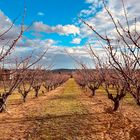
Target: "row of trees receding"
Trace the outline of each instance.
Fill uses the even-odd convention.
[[[34,92],[35,97],[38,97],[41,87],[45,88],[47,92],[54,89],[62,84],[67,80],[69,76],[66,74],[56,73],[52,73],[50,70],[51,65],[50,67],[49,65],[47,69],[44,68],[43,70],[42,66],[37,66],[39,61],[47,54],[48,49],[44,50],[41,54],[34,58],[33,59],[34,53],[34,49],[29,55],[22,58],[22,55],[19,59],[19,57],[14,57],[14,53],[17,47],[17,43],[23,38],[24,34],[24,32],[28,30],[29,27],[26,27],[24,24],[25,15],[26,10],[25,8],[24,13],[22,19],[22,23],[21,23],[19,32],[16,37],[8,38],[6,36],[13,31],[15,27],[15,23],[17,19],[12,23],[11,22],[11,26],[3,31],[0,32],[0,48],[1,46],[0,53],[0,112],[2,112],[6,110],[6,103],[10,96],[14,96],[14,93],[20,94],[25,103],[27,96],[32,92],[30,91]]]
[[[88,70],[88,69],[85,64],[79,63],[82,67],[82,70],[78,72],[80,73],[74,76],[77,82],[82,88],[87,87],[92,91],[92,95],[95,95],[96,90],[100,88],[102,86],[106,92],[108,97],[114,104],[113,110],[115,111],[119,109],[120,102],[125,96],[131,94],[134,99],[139,107],[140,105],[140,35],[139,31],[137,27],[137,22],[136,18],[134,19],[129,19],[128,16],[123,0],[122,0],[122,4],[124,15],[124,17],[125,25],[124,22],[122,24],[122,19],[120,20],[116,19],[106,5],[105,1],[103,1],[105,10],[110,18],[110,20],[108,24],[111,22],[114,27],[115,31],[113,37],[113,31],[108,34],[103,35],[99,32],[97,30],[95,26],[95,28],[82,19],[81,19],[83,24],[84,23],[87,27],[93,31],[93,33],[98,37],[97,42],[102,48],[104,52],[104,56],[99,55],[93,47],[89,43],[89,47],[88,49],[90,54],[94,61],[95,69],[93,70]],[[135,28],[132,29],[132,24]],[[133,23],[131,22],[134,21]]]
[[[0,72],[1,77],[0,78],[0,86],[1,90],[0,97],[0,112],[1,112],[5,111],[6,107],[6,103],[10,96],[14,96],[19,94],[22,98],[23,102],[26,102],[27,97],[29,94],[33,96],[34,93],[34,97],[37,98],[42,92],[45,94],[46,94],[50,91],[55,89],[60,86],[68,80],[69,76],[67,73],[62,73],[54,72],[50,70],[46,70],[42,69],[40,67],[38,68],[30,69],[26,69],[23,74],[22,69],[15,70],[1,69]]]

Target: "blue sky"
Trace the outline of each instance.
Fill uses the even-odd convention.
[[[88,6],[89,5],[84,3],[86,2],[83,0],[58,0],[60,1],[56,0],[26,0],[27,14],[26,22],[29,23],[33,21],[34,20],[40,20],[50,25],[63,24],[70,24],[80,11]],[[22,12],[23,8],[24,1],[22,0],[1,0],[0,3],[1,10],[9,17],[13,19],[14,18],[19,14]],[[45,16],[37,16],[38,11],[39,12],[41,12],[45,14]]]
[[[76,64],[65,52],[66,51],[70,53],[81,60],[85,61],[89,64],[91,62],[91,58],[85,49],[88,43],[92,44],[93,46],[99,54],[103,55],[103,50],[96,41],[97,41],[96,37],[93,33],[89,28],[79,21],[78,17],[82,17],[85,21],[94,26],[99,32],[104,34],[106,30],[106,32],[111,34],[114,27],[108,21],[110,20],[105,11],[101,0],[26,0],[25,3],[27,11],[24,25],[27,26],[33,23],[30,29],[26,32],[24,34],[23,38],[18,41],[17,47],[13,55],[20,56],[26,56],[32,51],[30,50],[36,49],[36,55],[41,54],[45,49],[49,47],[50,49],[47,56],[42,61],[42,63],[53,63],[55,68],[74,68]],[[16,22],[12,30],[6,36],[7,40],[16,38],[16,37],[20,31],[21,16],[23,15],[24,4],[24,0],[0,0],[0,23],[1,33],[5,30],[10,26],[12,22],[17,16],[21,15],[19,19]],[[107,2],[112,11],[116,17],[121,17],[122,15],[120,0],[108,0]],[[139,16],[139,9],[138,0],[133,0],[137,2],[133,3],[129,0],[128,1],[127,6],[131,11],[131,15]],[[34,60],[37,57],[37,56],[34,56]],[[119,10],[121,12],[115,12]],[[134,6],[136,8],[131,8]]]
[[[33,43],[29,43],[33,45],[26,46],[25,44],[27,44],[28,40],[34,40],[38,40],[38,45],[40,46],[39,42],[43,41],[48,39],[52,41],[52,44],[51,44],[64,49],[67,48],[75,48],[84,45],[86,40],[85,38],[81,39],[78,37],[80,33],[79,29],[76,25],[78,21],[78,16],[81,10],[84,9],[88,8],[89,4],[85,2],[85,0],[55,0],[27,0],[24,2],[24,0],[1,0],[0,3],[0,7],[1,11],[5,17],[12,21],[18,16],[23,14],[24,8],[24,4],[26,5],[26,10],[27,8],[25,22],[24,24],[27,26],[31,24],[33,21],[33,26],[35,22],[36,23],[41,23],[37,29],[32,29],[33,27],[28,31],[24,34],[24,42],[17,46],[24,47],[35,47]],[[53,63],[57,63],[56,69],[57,68],[74,68],[74,63],[71,58],[66,57],[67,59],[67,63],[65,57],[63,62],[63,57],[59,50],[58,49],[58,54],[59,58],[56,59],[60,62],[53,62],[56,60],[52,59]],[[42,28],[42,26],[49,26],[50,30],[48,31],[44,30],[43,31],[38,28]],[[15,26],[16,26],[20,25],[21,21],[21,17],[16,21]],[[54,27],[56,27],[55,31],[53,32],[49,31]],[[74,27],[73,31],[69,33],[69,29],[70,31],[72,26]],[[67,31],[60,31],[59,33],[59,30],[64,30],[65,26]],[[52,55],[55,56],[52,58],[57,58],[56,57],[56,55]],[[76,27],[77,31],[74,31]],[[28,49],[27,51],[23,53],[27,53]]]
[[[31,24],[33,22],[37,21],[39,22],[40,21],[50,26],[76,24],[77,20],[78,22],[78,17],[77,17],[81,10],[86,8],[90,5],[84,1],[86,0],[58,0],[40,0],[42,1],[36,0],[26,0],[25,3],[25,4],[27,8],[25,23],[27,25]],[[12,21],[13,20],[19,15],[22,15],[24,7],[24,0],[2,0],[1,2],[0,0],[0,5],[1,11],[3,11],[5,15],[9,17]],[[47,34],[45,33],[41,33],[42,35],[42,39],[50,38],[56,40],[58,40],[58,45],[64,46],[68,46],[72,47],[74,44],[70,42],[74,38],[73,34],[72,34],[65,36],[60,35],[56,33]],[[36,38],[35,36],[30,33],[32,32],[24,33],[30,38]],[[20,17],[15,24],[20,24],[21,20]],[[81,45],[86,42],[83,39],[80,45]]]

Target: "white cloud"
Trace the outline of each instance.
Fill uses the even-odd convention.
[[[12,61],[16,56],[16,58],[20,58],[20,57],[24,58],[31,55],[33,50],[34,54],[33,52],[32,59],[33,60],[34,60],[43,53],[45,49],[49,48],[47,53],[46,56],[38,63],[45,65],[49,63],[49,64],[53,64],[55,66],[52,68],[75,68],[75,65],[77,65],[76,61],[71,57],[73,57],[86,63],[89,64],[89,63],[92,64],[92,62],[91,58],[89,54],[86,50],[87,50],[85,47],[81,46],[71,46],[73,47],[65,46],[59,46],[57,45],[57,41],[55,41],[51,39],[42,40],[38,39],[34,39],[32,40],[28,39],[25,43],[23,40],[21,40],[22,44],[17,44],[21,46],[20,47],[16,47],[14,53],[12,53]]]
[[[7,31],[11,26],[13,24],[11,20],[0,10],[0,35]],[[13,25],[13,27],[5,34],[0,38],[3,40],[8,40],[13,39],[17,37],[19,32],[20,32],[20,27],[18,26]]]
[[[42,12],[38,12],[37,15],[39,16],[43,16],[46,15]]]
[[[92,3],[96,0],[86,0],[86,3]]]
[[[89,62],[91,60],[89,55],[82,46],[74,46],[70,48],[69,46],[58,46],[56,41],[52,39],[44,39],[38,38],[30,39],[25,36],[23,36],[18,42],[16,45],[17,45],[12,51],[12,53],[8,57],[7,59],[8,63],[6,63],[8,68],[9,65],[8,64],[14,65],[15,62],[13,61],[17,58],[18,59],[22,59],[28,57],[33,53],[32,57],[32,61],[37,59],[48,47],[49,49],[46,56],[44,56],[40,63],[44,65],[48,64],[48,62],[54,64],[55,66],[55,68],[74,68],[74,66],[75,62],[72,59],[66,52],[65,50],[75,57]],[[57,33],[61,35],[75,35],[80,34],[80,32],[79,28],[74,25],[61,25],[51,26],[44,24],[41,22],[35,22],[32,29],[33,31],[37,31],[37,33],[43,32],[48,33]],[[14,40],[20,32],[20,26],[14,25],[13,24],[13,28],[4,36],[4,40],[0,40],[0,46],[4,45],[6,50],[8,48],[8,44],[5,45],[5,42],[9,40]],[[12,25],[12,21],[1,11],[0,12],[0,29],[1,27],[0,34],[1,34],[5,31]],[[76,44],[80,43],[80,39],[76,38],[78,39],[73,40]]]
[[[88,8],[86,9],[81,10],[80,14],[78,15],[81,17],[88,18],[88,16],[90,16],[95,15],[99,8],[101,8],[103,6],[102,1],[103,0],[86,0],[85,2],[89,4],[90,4]]]
[[[75,38],[70,42],[73,44],[80,44],[81,43],[81,39],[79,38]]]
[[[63,25],[65,26],[62,25],[50,26],[46,24],[44,24],[41,20],[40,22],[36,22],[33,24],[33,28],[31,28],[35,31],[39,32],[52,33],[57,33],[61,35],[68,35],[72,34],[75,35],[80,33],[79,28],[74,25]]]
[[[95,4],[95,2],[97,2],[101,3],[101,1],[99,0],[86,0],[87,4],[88,2],[90,6],[86,9],[84,9],[80,12],[80,16],[90,25],[99,33],[104,36],[107,35],[112,39],[114,40],[111,42],[114,48],[116,45],[116,39],[118,39],[118,35],[117,35],[115,27],[110,17],[107,13],[107,12],[103,6],[103,4],[99,4],[98,6],[98,3]],[[138,34],[140,33],[140,8],[140,4],[139,0],[133,0],[135,1],[129,0],[124,0],[125,6],[125,7],[127,10],[127,14],[131,32],[131,34],[132,36],[134,32],[133,31],[135,28],[135,16],[137,20],[136,27]],[[104,47],[105,44],[92,30],[80,21],[80,35],[84,38],[89,38],[89,41],[92,45],[92,47],[97,54],[102,58],[103,56],[104,58],[106,57],[105,52],[100,43],[102,43]],[[120,0],[109,0],[107,4],[107,6],[109,9],[112,15],[118,26],[118,21],[120,22],[125,29],[127,29],[127,25],[123,10],[122,1]],[[126,42],[132,45],[133,43],[125,35]],[[101,5],[102,5],[100,10],[97,8]],[[119,26],[119,28],[118,28],[122,34],[122,31]],[[123,44],[120,40],[120,45],[124,45]],[[99,38],[100,42],[99,44],[98,40]],[[120,52],[118,51],[117,53],[119,54]]]
[[[100,0],[94,0],[96,1],[91,0],[87,0],[85,1],[91,5],[86,9],[84,9],[85,12],[81,11],[80,13],[82,18],[90,25],[94,27],[100,34],[105,35],[107,34],[108,35],[112,37],[115,37],[116,35],[116,31],[113,22],[112,22],[110,17],[107,13],[107,12],[103,6],[102,1]],[[134,28],[134,19],[136,16],[137,20],[137,31],[140,31],[140,14],[139,16],[140,10],[140,5],[139,0],[133,0],[135,1],[129,0],[124,0],[125,6],[127,10],[129,23],[130,25],[130,29],[133,30]],[[123,12],[122,4],[121,0],[109,0],[107,6],[111,12],[116,22],[118,23],[117,21],[118,19],[125,29],[127,27],[126,22],[124,15],[124,10]],[[80,28],[80,32],[83,38],[84,37],[89,37],[95,39],[97,37],[90,28],[83,24],[81,24]],[[90,12],[93,7],[95,10],[95,12]],[[100,6],[102,7],[101,10],[98,10],[99,5]]]
[[[39,48],[43,48],[41,49],[47,48],[51,46],[56,44],[57,42],[55,40],[49,39],[43,39],[45,40],[37,39],[25,39],[27,40],[20,39],[17,44],[18,47],[23,48],[23,47],[35,49]]]

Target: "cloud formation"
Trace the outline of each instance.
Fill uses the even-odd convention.
[[[89,4],[90,4],[88,8],[86,9],[81,10],[80,14],[78,15],[81,17],[88,18],[90,16],[95,16],[96,12],[97,14],[98,9],[103,7],[102,1],[100,0],[86,0],[85,2]]]
[[[114,25],[113,24],[110,17],[105,9],[101,0],[85,0],[85,2],[90,4],[90,6],[86,9],[82,10],[80,13],[81,17],[90,25],[94,27],[97,31],[103,35],[107,34],[111,36],[112,36],[116,34]],[[134,28],[134,21],[136,17],[137,19],[137,31],[140,31],[140,14],[139,16],[140,8],[139,10],[140,5],[139,0],[133,0],[135,1],[129,0],[124,0],[125,7],[127,11],[128,15],[127,14],[131,30],[135,29]],[[107,2],[107,6],[116,22],[117,22],[118,19],[120,23],[125,27],[127,27],[126,21],[124,16],[123,5],[121,0],[110,0]],[[83,36],[84,37],[93,37],[95,40],[95,35],[86,25],[82,24],[81,23],[80,32]],[[99,7],[101,8],[99,11]],[[91,9],[94,8],[94,10]],[[94,34],[94,38],[93,36]]]
[[[71,24],[67,25],[62,26],[64,25],[62,25],[50,26],[46,24],[44,24],[41,20],[40,22],[36,22],[34,23],[32,28],[34,31],[48,33],[56,33],[62,35],[71,35],[69,34],[75,35],[80,33],[80,32],[79,28],[74,25],[69,25]]]
[[[70,42],[73,44],[80,44],[81,42],[81,38],[75,38]]]
[[[20,27],[18,26],[13,25],[13,26],[6,34],[5,32],[12,26],[13,22],[0,10],[0,34],[1,36],[4,32],[5,33],[1,38],[1,40],[8,40],[13,39],[17,37],[20,30]]]
[[[15,63],[15,59],[20,58],[18,59],[23,59],[29,56],[33,53],[32,58],[32,60],[36,60],[45,50],[49,48],[48,52],[47,53],[40,62],[41,64],[45,65],[50,64],[54,64],[54,68],[75,68],[76,64],[72,57],[67,54],[69,54],[73,56],[78,59],[88,62],[91,60],[89,55],[82,46],[75,46],[71,47],[67,46],[61,46],[57,44],[59,42],[56,40],[51,39],[31,38],[32,39],[25,37],[27,36],[22,36],[24,37],[20,39],[16,45],[17,45],[14,49],[10,56],[8,57],[8,61],[7,66]],[[61,35],[76,35],[80,34],[80,32],[79,28],[74,25],[67,25],[61,26],[63,25],[49,26],[47,25],[42,22],[35,22],[33,26],[32,30],[38,32],[38,33],[42,32],[47,33],[57,33]],[[16,38],[18,34],[20,31],[20,29],[18,25],[13,25],[13,28],[4,36],[4,40],[0,42],[0,46],[4,44],[6,49],[8,46],[8,43],[6,47],[5,43],[9,38],[11,41],[15,38]],[[2,29],[0,33],[2,33],[8,29],[12,24],[12,22],[1,10],[0,12],[0,19],[1,17],[0,24],[0,28]],[[80,38],[74,38],[72,41],[73,44],[78,44],[82,41],[81,40]]]
[[[12,54],[12,58],[14,59],[15,57],[20,58],[22,55],[22,58],[24,58],[31,55],[32,53],[33,52],[34,52],[32,56],[32,60],[34,60],[42,54],[43,54],[44,50],[48,48],[47,54],[43,58],[40,62],[40,64],[43,64],[44,66],[49,64],[53,64],[55,66],[52,68],[56,69],[63,68],[67,68],[72,69],[70,68],[74,68],[79,64],[73,59],[77,59],[79,61],[86,62],[84,63],[88,64],[88,65],[92,63],[92,60],[86,48],[82,46],[74,46],[70,48],[71,47],[65,46],[58,46],[56,42],[58,42],[51,39],[42,40],[36,39],[38,40],[34,39],[36,40],[27,40],[27,43],[29,44],[25,44],[29,47],[16,47],[15,51]],[[35,47],[30,47],[30,46],[34,46]],[[20,45],[22,46],[22,44]]]
[[[42,12],[38,12],[37,15],[39,16],[43,16],[46,15]]]
[[[88,3],[92,3],[96,0],[87,0],[84,2]]]

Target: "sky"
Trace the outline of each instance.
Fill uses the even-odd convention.
[[[87,51],[87,47],[89,43],[90,43],[99,55],[104,56],[104,51],[101,46],[97,42],[97,38],[95,34],[85,25],[79,20],[79,16],[98,30],[97,31],[103,34],[107,33],[110,35],[115,34],[114,27],[109,18],[104,8],[101,0],[25,0],[0,0],[0,34],[10,27],[10,26],[16,17],[17,19],[12,29],[4,37],[5,41],[0,44],[1,47],[7,40],[12,40],[16,38],[21,29],[22,17],[24,13],[24,9],[26,9],[26,13],[24,23],[25,27],[31,26],[24,34],[22,38],[18,41],[17,45],[11,57],[13,58],[18,57],[26,57],[34,51],[33,59],[37,59],[47,48],[49,48],[47,53],[40,62],[44,65],[53,64],[53,69],[62,68],[67,68],[71,69],[77,67],[77,64],[73,58],[74,57],[79,60],[83,61],[91,67],[93,66],[92,59]],[[139,11],[140,4],[139,0],[124,0],[128,14],[131,20],[130,23],[133,29],[133,24],[132,20],[136,17],[138,20],[137,26],[140,27],[139,19],[140,19]],[[126,24],[124,20],[121,0],[106,0],[106,3],[115,18],[120,20],[123,25]]]

